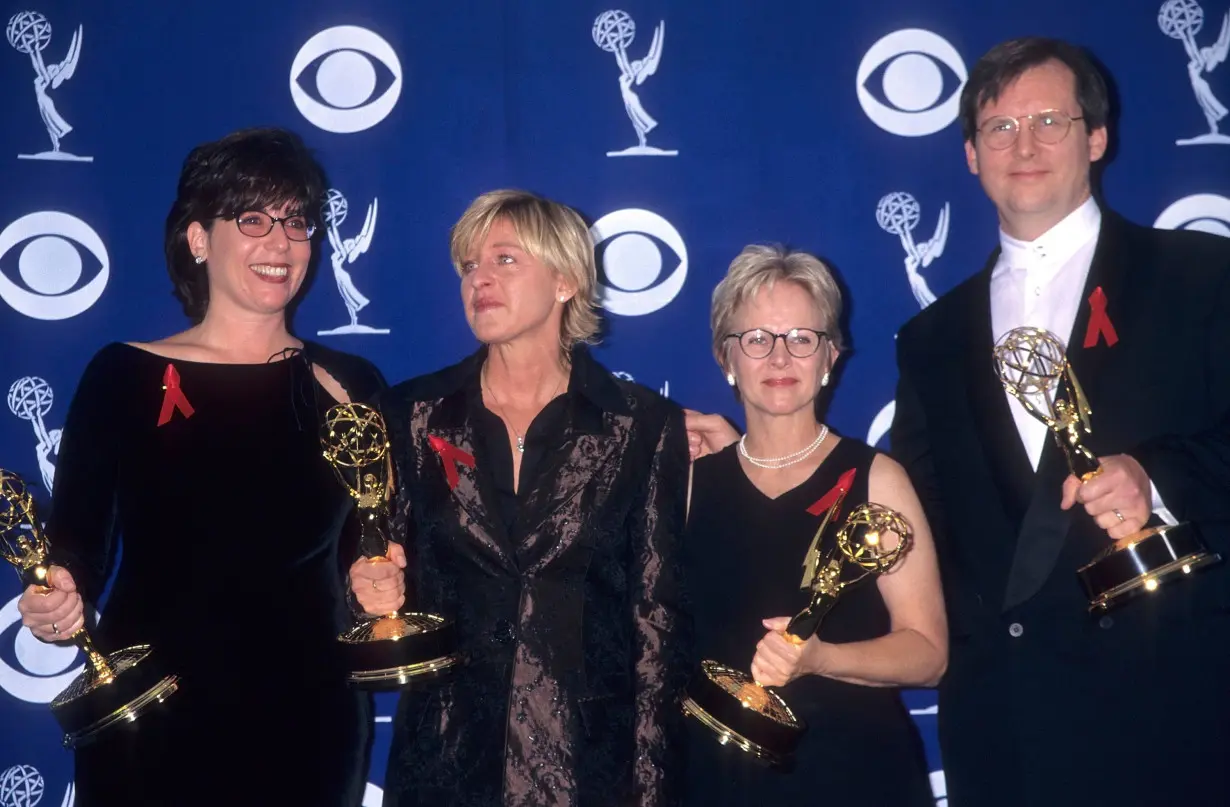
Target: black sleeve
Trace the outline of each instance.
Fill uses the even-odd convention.
[[[376,365],[363,357],[334,350],[313,342],[305,342],[305,356],[310,363],[319,365],[345,389],[352,402],[371,404],[388,386],[385,378]]]
[[[123,372],[113,348],[109,346],[96,354],[86,368],[70,403],[57,458],[50,515],[47,524],[47,535],[51,543],[50,561],[68,569],[85,601],[95,608],[115,561],[117,532],[117,493],[124,412],[114,392],[124,385],[117,383],[117,375]]]
[[[688,446],[682,410],[672,407],[654,440],[655,446],[649,473],[632,510],[630,579],[633,583],[633,619],[637,635],[634,666],[636,686],[636,720],[635,803],[642,807],[674,805],[681,801],[676,774],[682,764],[685,727],[679,701],[689,673],[691,627],[683,581],[683,533],[685,518],[688,474]]]
[[[1212,303],[1206,310],[1202,341],[1191,348],[1200,357],[1205,383],[1203,390],[1192,390],[1190,394],[1203,396],[1212,415],[1206,427],[1193,433],[1161,435],[1147,440],[1127,452],[1142,465],[1166,506],[1178,520],[1219,525],[1220,529],[1201,530],[1204,536],[1220,543],[1216,548],[1224,553],[1230,550],[1224,525],[1230,521],[1230,362],[1225,355],[1230,342],[1230,258],[1219,271],[1219,281],[1211,295]]]
[[[890,455],[904,467],[919,498],[933,535],[943,535],[945,527],[943,507],[931,451],[931,436],[924,409],[912,379],[910,361],[903,347],[903,340],[908,338],[904,333],[898,336],[897,350],[898,380],[895,398],[895,411],[890,430]]]

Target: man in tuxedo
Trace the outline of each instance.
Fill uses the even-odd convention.
[[[899,380],[891,449],[908,470],[936,535],[950,626],[950,663],[940,689],[939,731],[950,805],[958,807],[1226,804],[1230,795],[1230,564],[1223,560],[1102,613],[1092,612],[1075,572],[1111,543],[1147,526],[1189,521],[1212,551],[1230,559],[1230,258],[1230,240],[1203,233],[1149,229],[1130,223],[1091,197],[1090,170],[1107,152],[1108,95],[1104,79],[1081,49],[1055,40],[1028,38],[998,44],[974,66],[960,100],[967,163],[999,213],[998,245],[984,268],[909,321],[897,336]],[[1093,411],[1085,443],[1100,460],[1103,471],[1085,483],[1071,474],[1060,444],[1001,386],[991,357],[994,342],[1020,325],[1046,329],[1060,338]]]

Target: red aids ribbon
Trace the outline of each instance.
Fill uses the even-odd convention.
[[[456,466],[457,462],[471,468],[475,468],[475,460],[473,456],[442,439],[434,435],[428,435],[429,446],[438,453],[443,464],[448,484],[451,490],[455,488],[459,481],[459,473]]]
[[[178,409],[186,419],[194,415],[194,409],[180,387],[180,377],[173,364],[168,364],[164,372],[163,381],[163,387],[165,391],[158,422],[158,426],[162,426],[171,421],[174,410]]]
[[[807,512],[813,515],[820,515],[830,509],[838,498],[849,491],[856,475],[856,469],[852,468],[842,474],[834,487],[808,508]],[[837,518],[840,513],[834,513],[832,517]]]
[[[1117,333],[1106,312],[1107,298],[1101,286],[1094,289],[1089,299],[1091,310],[1090,320],[1084,342],[1084,348],[1090,348],[1096,345],[1100,336],[1104,336],[1108,348],[1117,343],[1118,339]]]

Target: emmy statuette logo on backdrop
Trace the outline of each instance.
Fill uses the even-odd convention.
[[[877,204],[876,219],[879,226],[887,232],[899,237],[905,253],[904,264],[908,283],[919,306],[924,309],[938,299],[918,269],[927,267],[942,255],[946,244],[950,221],[950,206],[946,201],[939,215],[935,230],[929,240],[919,243],[914,240],[913,231],[921,221],[921,207],[911,194],[899,191],[890,193],[881,198]],[[876,446],[888,432],[895,414],[895,399],[879,411],[869,426],[866,441],[870,446]]]
[[[55,468],[52,456],[58,455],[62,429],[48,429],[43,418],[50,412],[54,399],[53,390],[43,378],[28,376],[17,379],[10,387],[7,398],[8,406],[12,414],[31,423],[37,440],[35,451],[43,482],[49,494],[53,491]]]
[[[43,58],[43,53],[51,43],[52,27],[46,17],[39,12],[27,10],[13,15],[6,26],[6,36],[10,45],[19,52],[29,56],[35,73],[34,88],[38,109],[52,144],[52,150],[31,154],[19,154],[18,159],[47,160],[78,162],[93,162],[92,156],[80,156],[61,150],[61,140],[74,129],[58,111],[48,91],[57,89],[74,75],[80,57],[83,28],[80,24],[73,35],[65,57],[62,61],[48,65]]]
[[[42,802],[46,786],[43,775],[34,766],[25,764],[16,764],[0,773],[0,807],[38,807]],[[73,807],[75,800],[74,786],[70,782],[59,807]]]
[[[680,293],[686,279],[688,264],[687,248],[677,229],[666,219],[651,211],[633,208],[614,211],[601,217],[589,230],[598,253],[599,275],[599,302],[607,311],[626,316],[646,315],[665,307]],[[657,241],[675,251],[679,264],[663,278],[663,253]]]
[[[934,232],[930,239],[919,243],[914,240],[912,233],[921,220],[921,207],[909,192],[891,192],[881,198],[877,206],[876,219],[880,227],[888,233],[898,236],[905,251],[905,270],[910,287],[921,309],[936,301],[936,296],[930,289],[919,269],[928,267],[935,260],[942,256],[948,235],[950,207],[947,202],[942,209]]]
[[[1230,238],[1230,198],[1216,194],[1204,193],[1191,195],[1180,199],[1168,206],[1156,219],[1153,226],[1162,229],[1184,229],[1205,232]]]
[[[354,26],[336,26],[315,34],[298,51],[290,68],[289,88],[295,106],[307,120],[322,130],[340,134],[350,134],[368,129],[378,124],[390,114],[399,99],[403,81],[402,66],[395,51],[384,39],[372,31]]]
[[[44,794],[45,784],[42,774],[33,766],[24,764],[10,766],[0,776],[0,807],[35,807],[41,800]]]
[[[109,257],[101,238],[88,224],[72,215],[57,211],[41,211],[23,216],[0,230],[0,259],[19,243],[23,245],[16,262],[21,285],[0,271],[0,298],[21,314],[38,320],[59,320],[71,318],[90,308],[102,295],[109,277]],[[73,242],[87,250],[97,264],[93,278],[81,285],[86,268],[81,250]]]
[[[1205,12],[1196,0],[1166,0],[1159,10],[1158,23],[1162,33],[1171,38],[1181,41],[1188,58],[1187,71],[1193,92],[1209,127],[1210,132],[1188,138],[1176,140],[1176,145],[1182,146],[1208,144],[1230,145],[1230,135],[1219,132],[1219,123],[1228,113],[1227,107],[1219,99],[1204,76],[1213,74],[1216,67],[1226,60],[1230,50],[1230,9],[1223,15],[1219,36],[1212,46],[1198,47],[1195,37],[1202,30]]]
[[[958,117],[961,90],[969,76],[959,53],[947,40],[929,31],[920,29],[904,29],[889,34],[874,43],[861,60],[856,77],[856,94],[864,112],[877,126],[893,134],[910,137],[929,135],[944,129]]]
[[[634,156],[677,156],[678,150],[665,150],[647,145],[647,134],[659,124],[645,109],[635,89],[656,72],[662,55],[664,31],[664,21],[659,21],[646,54],[642,59],[629,60],[627,49],[634,41],[636,29],[634,21],[625,11],[615,9],[603,12],[595,20],[592,27],[592,39],[599,48],[614,55],[620,71],[619,86],[626,112],[636,132],[639,144],[622,150],[606,152],[608,157]]]
[[[348,202],[341,192],[331,188],[327,193],[322,208],[322,218],[326,226],[329,242],[332,250],[330,260],[338,290],[349,315],[350,323],[330,330],[319,330],[316,335],[373,334],[388,334],[390,330],[363,325],[358,322],[358,313],[369,304],[370,300],[359,291],[345,266],[352,263],[369,248],[374,232],[378,208],[378,199],[374,199],[368,207],[362,228],[354,238],[341,238],[340,227],[345,222],[348,212]]]

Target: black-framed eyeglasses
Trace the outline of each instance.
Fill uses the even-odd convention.
[[[300,214],[284,217],[275,217],[260,211],[248,211],[232,215],[241,234],[255,238],[260,238],[269,234],[275,225],[280,222],[288,239],[295,241],[307,241],[315,234],[316,226],[306,215]]]
[[[764,359],[772,353],[778,338],[782,339],[788,352],[796,358],[808,358],[818,351],[823,340],[827,338],[826,332],[808,328],[795,328],[783,334],[774,333],[763,329],[754,329],[739,333],[726,334],[726,339],[735,338],[746,356],[755,359]]]
[[[1028,121],[1033,137],[1040,143],[1051,145],[1059,143],[1068,135],[1073,121],[1083,120],[1083,116],[1073,117],[1059,110],[1051,109],[1028,115],[1016,117],[1004,115],[995,116],[984,121],[978,128],[979,135],[988,148],[1002,150],[1011,147],[1018,139],[1022,121]]]

